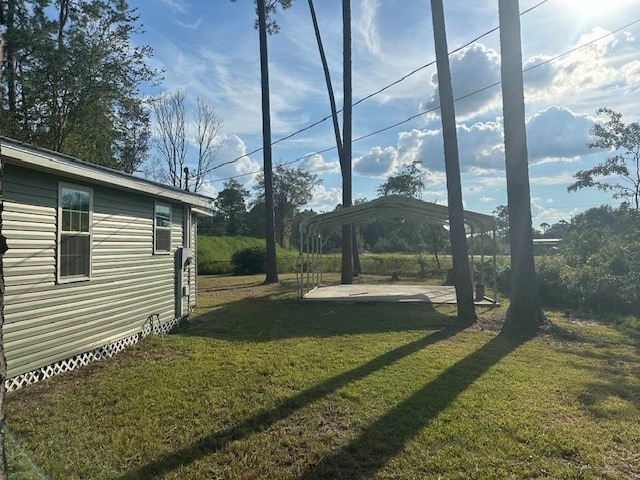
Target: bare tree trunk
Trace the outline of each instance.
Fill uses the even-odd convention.
[[[511,253],[511,279],[512,291],[503,331],[518,333],[535,333],[545,320],[540,304],[533,252],[533,243],[526,135],[525,113],[519,8],[519,0],[499,0],[501,59],[506,171]]]
[[[362,269],[359,254],[358,243],[355,224],[352,224],[352,238],[353,260],[353,273],[354,277],[358,277],[362,271]]]
[[[332,116],[334,132],[336,140],[337,149],[341,165],[343,161],[343,151],[342,142],[336,104],[330,73],[321,36],[313,2],[313,0],[308,0],[309,7],[312,19],[315,34],[324,73],[329,99]]]
[[[5,436],[6,432],[5,419],[5,383],[7,371],[6,360],[4,350],[4,340],[3,336],[4,324],[4,295],[5,291],[3,261],[3,257],[7,250],[6,240],[2,232],[4,202],[3,204],[4,182],[4,160],[2,159],[1,144],[0,147],[0,480],[4,480],[8,478],[8,470],[5,446]],[[3,38],[4,19],[1,19],[0,26],[0,59],[3,59],[4,37]],[[2,76],[2,62],[0,62],[0,79]],[[3,7],[0,2],[0,9]]]
[[[344,209],[352,206],[352,180],[351,176],[352,148],[352,85],[351,38],[351,9],[350,0],[343,0],[342,4],[343,8],[343,100],[343,154],[341,159],[342,181],[342,203]],[[352,225],[342,225],[342,265],[341,284],[353,284],[353,269],[352,258],[353,254],[352,235]]]
[[[468,254],[464,221],[455,113],[449,62],[444,13],[442,0],[431,0],[432,17],[436,55],[441,116],[443,131],[446,175],[447,179],[448,207],[453,266],[453,272],[458,310],[458,317],[465,322],[473,322],[477,320],[475,309],[468,258]]]
[[[275,236],[273,183],[273,173],[272,164],[269,86],[266,11],[265,0],[257,0],[260,49],[262,100],[263,140],[264,170],[265,198],[266,266],[266,273],[265,284],[278,283],[278,279]]]
[[[345,164],[343,145],[341,136],[336,103],[329,68],[324,49],[321,35],[313,2],[313,0],[308,0],[311,16],[324,74],[329,98],[338,155],[341,166]],[[355,233],[355,225],[352,225],[352,242],[353,264],[353,275],[358,276],[361,270],[356,234]]]

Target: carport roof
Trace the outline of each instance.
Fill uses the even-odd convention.
[[[318,215],[304,221],[300,226],[300,230],[303,235],[315,234],[325,227],[329,228],[354,223],[367,218],[381,218],[398,217],[422,221],[432,224],[438,224],[443,225],[448,224],[449,215],[447,206],[427,202],[413,198],[397,195],[390,195],[364,203]],[[477,232],[483,231],[488,232],[495,228],[495,221],[492,216],[464,210],[464,217],[465,225]]]

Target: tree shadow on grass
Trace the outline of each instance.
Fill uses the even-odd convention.
[[[351,443],[307,469],[299,478],[303,480],[336,478],[345,479],[363,479],[370,478],[390,460],[402,451],[407,442],[413,439],[461,394],[490,368],[527,340],[527,338],[515,338],[499,335],[488,342],[478,350],[459,361],[417,392],[369,426]],[[407,418],[414,419],[407,423]]]
[[[595,371],[597,380],[584,385],[577,398],[584,409],[597,418],[623,418],[627,413],[627,408],[640,409],[640,386],[637,381],[640,376],[640,358],[625,354],[621,354],[609,351],[602,353],[587,351],[568,350],[568,353],[590,360],[598,361],[599,365],[586,364],[579,362],[570,362],[572,368],[587,370],[592,376]]]
[[[417,340],[396,348],[360,366],[336,376],[285,400],[274,408],[262,412],[231,427],[217,431],[180,450],[174,452],[121,476],[118,480],[149,478],[155,478],[189,464],[222,449],[231,442],[247,438],[253,434],[264,430],[294,413],[336,391],[348,384],[360,380],[397,362],[427,347],[452,337],[468,326],[459,322],[450,322],[449,326]]]
[[[240,299],[197,315],[186,321],[176,330],[176,334],[187,336],[222,339],[227,341],[248,342],[261,342],[292,338],[312,337],[317,338],[325,338],[344,335],[367,334],[408,331],[421,331],[447,327],[457,322],[455,316],[448,316],[436,311],[432,305],[425,303],[421,304],[323,303],[307,303],[289,299],[275,299],[270,296],[263,296]]]

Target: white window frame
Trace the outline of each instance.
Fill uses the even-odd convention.
[[[91,279],[92,275],[93,241],[93,212],[94,208],[93,203],[94,197],[93,188],[64,182],[58,182],[58,197],[56,227],[56,279],[58,284],[87,281]],[[82,234],[86,233],[89,238],[89,272],[88,276],[83,275],[65,276],[61,276],[61,241],[63,233],[68,233],[62,231],[62,192],[64,188],[76,190],[85,192],[89,194],[89,219],[88,232],[72,232]]]
[[[154,255],[170,255],[172,250],[172,235],[173,213],[173,208],[172,204],[164,202],[156,201],[154,202],[153,217],[153,251]],[[168,230],[169,232],[169,250],[156,250],[156,237],[157,229]],[[163,206],[169,208],[169,227],[157,227],[157,217],[156,212],[157,206]]]

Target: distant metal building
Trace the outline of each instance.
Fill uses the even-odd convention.
[[[8,368],[6,385],[10,391],[111,355],[133,344],[150,332],[166,332],[175,326],[196,304],[196,224],[198,215],[211,215],[211,198],[159,184],[52,152],[2,138],[3,174],[3,193],[2,231],[10,248],[4,256],[5,298],[4,342]]]

